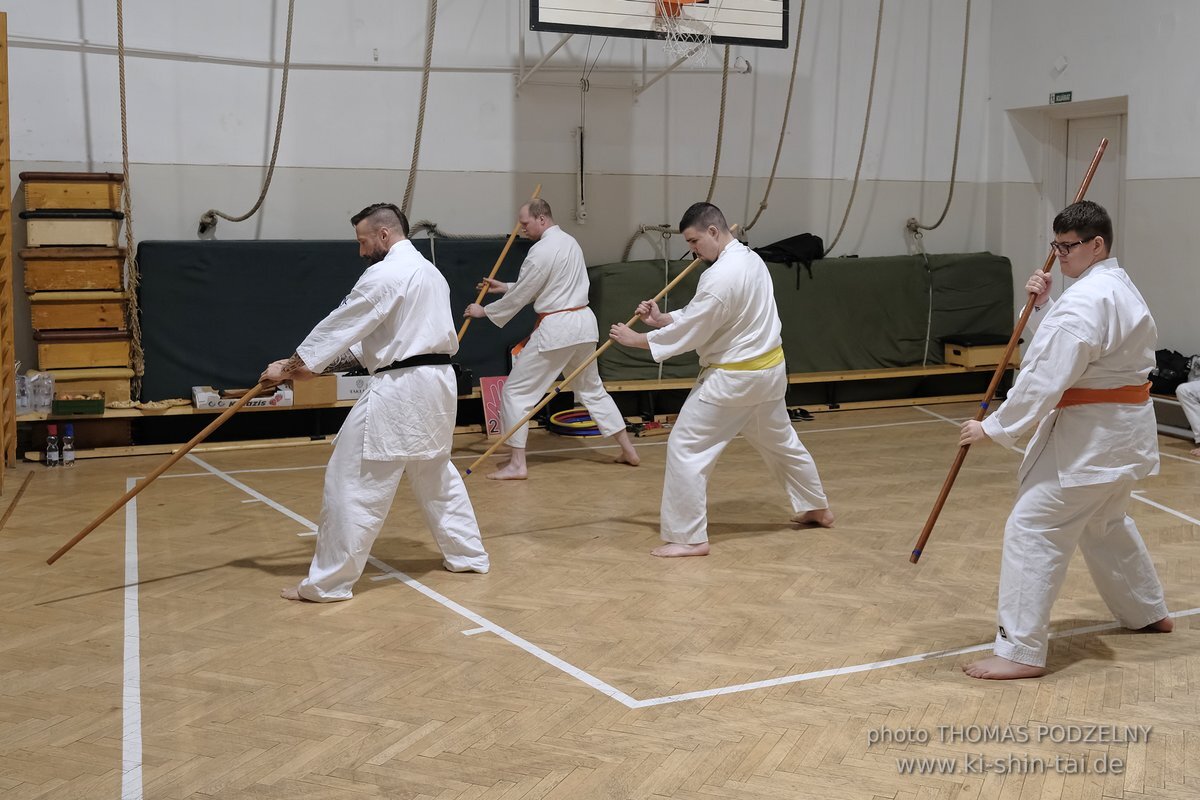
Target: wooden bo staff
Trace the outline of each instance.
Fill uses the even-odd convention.
[[[925,547],[967,454],[971,444],[961,445],[932,510],[911,553],[909,560],[912,564],[918,563]],[[1036,295],[1031,293],[1022,312],[994,375],[974,417],[974,421],[982,421],[999,384],[1008,368],[1021,334],[1032,312]],[[1099,145],[1073,201],[1078,202],[1083,199],[1109,142],[1108,138],[1103,138]],[[1052,248],[1041,270],[1044,275],[1052,270],[1056,255]]]
[[[267,384],[259,382],[256,386],[247,391],[236,403],[227,409],[182,447],[174,453],[94,520],[59,549],[47,560],[47,564],[53,565],[57,560],[138,494],[178,461],[194,447],[205,439],[248,402],[267,388]]]
[[[571,373],[567,376],[530,411],[495,443],[472,463],[465,471],[465,475],[470,475],[474,469],[504,443],[555,397],[560,393],[586,368],[613,344],[613,340],[609,339]],[[700,258],[696,258],[674,279],[669,282],[652,300],[656,302],[667,294],[695,268],[704,261]],[[641,318],[635,313],[626,324],[631,327]],[[739,225],[735,224],[730,227],[730,233],[735,233]]]
[[[519,220],[514,226],[498,259],[489,274],[488,278],[494,278],[507,255],[521,227]],[[467,317],[462,324],[458,332],[458,341],[461,342],[472,319],[471,317]],[[487,292],[488,284],[485,280],[474,303],[481,304]],[[542,185],[538,184],[529,200],[538,199]]]

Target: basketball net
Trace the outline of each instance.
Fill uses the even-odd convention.
[[[704,65],[711,47],[712,28],[700,20],[687,15],[684,10],[684,6],[695,4],[696,0],[655,0],[655,29],[664,34],[664,50],[669,57],[675,60],[684,59],[697,66]]]

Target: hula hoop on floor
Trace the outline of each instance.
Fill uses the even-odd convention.
[[[585,409],[577,408],[558,412],[550,416],[546,429],[552,433],[565,436],[600,436],[600,431]]]

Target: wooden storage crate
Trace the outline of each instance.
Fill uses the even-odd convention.
[[[19,214],[26,222],[26,240],[29,247],[58,246],[87,246],[114,248],[118,245],[122,217],[119,212],[105,211],[86,212],[82,211],[26,211]]]
[[[39,247],[20,250],[20,256],[25,264],[24,286],[26,292],[84,290],[119,290],[124,287],[123,268],[126,252],[124,248],[56,247]]]
[[[1009,337],[989,334],[960,334],[943,338],[945,362],[970,368],[999,365],[1009,342]],[[1019,353],[1014,350],[1013,359],[1018,358]]]
[[[35,331],[34,338],[37,343],[39,368],[45,370],[98,367],[132,367],[130,337],[129,333],[88,330]]]
[[[50,172],[22,172],[19,176],[24,184],[25,207],[29,210],[58,209],[90,209],[119,210],[123,176],[118,173],[72,173]]]
[[[74,292],[40,292],[30,295],[31,322],[33,330],[96,329],[126,330],[125,307],[127,297],[123,292],[101,291]]]
[[[98,391],[104,393],[106,402],[118,401],[127,402],[131,400],[131,380],[134,374],[132,369],[125,367],[103,368],[65,369],[53,369],[48,371],[54,376],[56,392],[76,394],[85,394]]]

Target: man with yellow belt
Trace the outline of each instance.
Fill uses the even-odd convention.
[[[513,350],[514,362],[501,397],[501,421],[506,431],[529,412],[562,373],[570,373],[594,354],[599,335],[596,318],[588,306],[589,282],[583,254],[576,240],[555,224],[549,203],[538,198],[520,207],[518,218],[523,235],[535,242],[528,252],[516,282],[511,284],[484,277],[488,293],[504,296],[486,306],[471,303],[463,316],[490,319],[501,328],[530,302],[538,314],[538,323],[530,337]],[[594,359],[575,380],[572,389],[604,437],[612,436],[622,451],[615,461],[636,466],[640,461],[626,430],[624,418],[604,388]],[[528,425],[523,426],[509,438],[510,461],[487,477],[497,480],[522,480],[527,477],[526,448]]]
[[[972,420],[962,424],[960,445],[992,440],[1012,449],[1022,434],[1038,424],[1018,473],[1018,495],[1005,527],[994,655],[963,667],[968,676],[985,679],[1035,678],[1046,672],[1050,610],[1064,582],[1073,550],[1079,546],[1102,599],[1119,622],[1129,629],[1168,633],[1174,627],[1165,604],[1162,587],[1136,525],[1127,512],[1134,481],[1159,472],[1156,422],[1146,377],[1155,364],[1156,327],[1146,303],[1116,259],[1109,256],[1113,238],[1111,219],[1101,206],[1085,200],[1067,207],[1053,220],[1054,247],[1063,275],[1078,280],[1054,302],[1050,301],[1051,276],[1036,272],[1025,287],[1035,298],[1031,324],[1037,326],[1008,399],[982,423]]]
[[[781,329],[771,278],[762,259],[734,238],[720,209],[708,203],[695,203],[685,213],[678,227],[696,256],[713,263],[701,276],[693,300],[682,309],[664,314],[652,300],[638,304],[637,315],[654,330],[643,335],[622,324],[613,325],[609,336],[621,345],[648,349],[657,363],[689,350],[697,350],[703,370],[680,412],[669,439],[661,512],[661,537],[668,543],[651,551],[658,557],[702,556],[708,554],[706,490],[709,477],[722,450],[739,433],[760,453],[772,475],[787,489],[795,522],[831,528],[834,519],[812,458],[795,433],[785,405],[787,377],[782,348]]]

